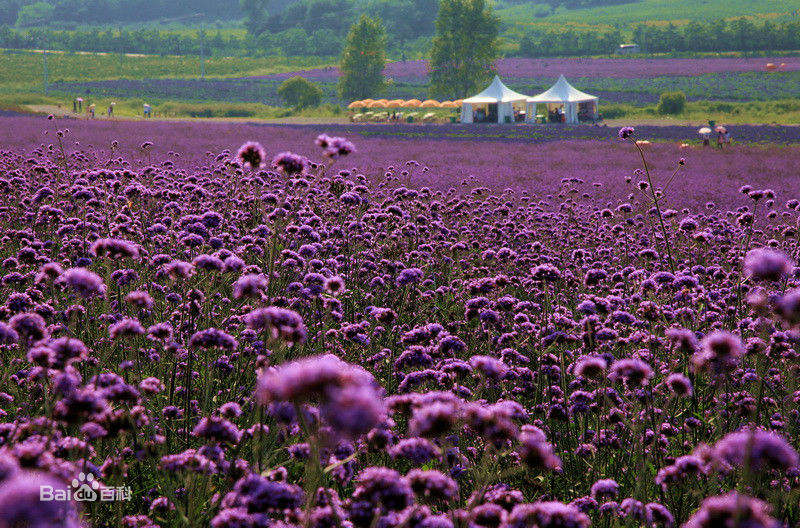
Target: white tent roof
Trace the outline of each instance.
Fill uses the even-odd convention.
[[[566,79],[562,74],[551,88],[544,92],[534,97],[528,98],[528,102],[545,103],[555,103],[578,102],[597,100],[598,97],[587,94],[574,88]]]
[[[483,91],[476,95],[463,100],[463,103],[471,104],[480,103],[504,103],[516,101],[523,101],[529,99],[528,97],[512,90],[503,84],[499,77],[495,76],[491,84]]]

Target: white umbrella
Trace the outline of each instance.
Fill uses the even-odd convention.
[[[711,133],[712,132],[710,128],[708,127],[703,127],[698,130],[698,133],[702,135],[707,135]]]

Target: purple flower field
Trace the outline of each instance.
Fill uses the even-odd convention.
[[[365,528],[581,528],[596,527],[779,528],[800,524],[800,386],[800,284],[796,147],[738,146],[720,151],[665,144],[640,145],[645,129],[607,130],[603,139],[558,141],[340,136],[310,127],[265,127],[226,123],[80,122],[0,117],[0,186],[8,197],[0,210],[0,377],[0,527],[62,527]]]
[[[501,77],[518,78],[541,77],[557,77],[560,73],[572,78],[589,77],[640,78],[662,76],[676,76],[699,75],[711,73],[764,71],[767,63],[786,64],[786,71],[800,70],[800,60],[796,57],[780,57],[776,58],[714,58],[692,59],[629,59],[549,58],[534,59],[524,58],[511,58],[498,60],[495,66],[497,72]],[[427,78],[427,61],[419,61],[394,62],[387,65],[384,71],[384,75],[397,81],[407,82],[420,81]],[[330,80],[338,78],[338,69],[333,67],[321,69],[315,69],[264,76],[257,78],[283,79],[298,75],[314,80]]]

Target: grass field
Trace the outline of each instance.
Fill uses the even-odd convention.
[[[793,13],[800,8],[800,0],[739,0],[735,1],[721,0],[644,0],[644,1],[613,6],[571,10],[557,10],[554,14],[544,17],[535,15],[542,10],[535,4],[527,4],[498,9],[497,13],[505,23],[516,25],[533,26],[539,29],[551,29],[555,30],[568,26],[575,29],[609,29],[616,26],[623,29],[643,23],[664,23],[671,22],[677,25],[685,24],[692,20],[707,21],[722,18],[730,19],[745,16],[751,16],[759,20],[785,20],[791,18]],[[682,12],[682,16],[675,15]]]
[[[280,80],[234,80],[234,78],[293,72],[331,65],[320,59],[275,57],[265,58],[211,58],[206,61],[207,81],[199,81],[200,62],[198,57],[154,56],[123,56],[111,54],[85,54],[47,53],[50,95],[44,96],[42,53],[0,51],[0,108],[26,112],[71,112],[71,100],[79,95],[96,106],[98,114],[103,113],[111,101],[117,102],[115,113],[119,116],[141,116],[143,102],[151,104],[157,116],[166,118],[281,119],[292,117],[315,118],[336,120],[346,116],[335,94],[335,77],[322,82],[326,104],[319,108],[296,111],[282,107],[275,91]],[[796,88],[799,72],[791,71],[767,76],[759,72],[717,73],[691,77],[652,77],[645,79],[586,78],[573,80],[579,88],[601,96],[601,111],[610,119],[661,120],[667,122],[714,119],[730,123],[766,123],[795,124],[800,122],[800,105]],[[656,114],[655,104],[661,91],[683,89],[691,101],[683,114],[669,118]],[[424,79],[406,83],[395,83],[387,96],[394,98],[425,97],[426,89]],[[550,83],[552,79],[534,78],[517,79],[506,78],[512,88],[528,93],[535,93]],[[704,94],[712,94],[717,101],[691,100],[704,98]],[[767,101],[753,101],[762,98],[768,93]],[[155,82],[142,82],[148,79],[160,79]]]
[[[65,81],[85,81],[115,79],[171,78],[200,78],[201,58],[194,56],[150,56],[110,54],[82,54],[50,52],[46,55],[50,82]],[[301,69],[327,66],[331,62],[313,57],[272,57],[260,58],[238,57],[234,58],[206,58],[205,63],[205,74],[210,77],[235,77],[279,73]],[[43,53],[2,50],[0,54],[0,93],[43,90]]]

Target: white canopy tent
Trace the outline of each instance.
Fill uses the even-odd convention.
[[[598,97],[587,94],[571,86],[564,76],[560,75],[555,84],[546,91],[534,97],[529,98],[526,110],[527,120],[532,121],[536,115],[536,104],[546,104],[549,110],[561,108],[565,117],[564,122],[576,125],[579,121],[579,112],[595,121],[598,117]]]
[[[495,76],[491,84],[484,90],[478,94],[463,100],[461,114],[461,123],[486,122],[494,122],[498,123],[513,122],[516,115],[522,115],[529,97],[512,90],[503,84],[499,77]]]

